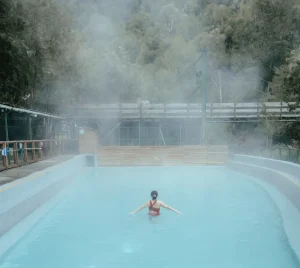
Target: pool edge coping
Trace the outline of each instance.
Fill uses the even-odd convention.
[[[300,231],[296,234],[292,231],[295,229],[297,230],[300,225],[300,211],[291,200],[274,185],[270,183],[263,181],[263,179],[253,175],[249,175],[246,171],[242,171],[232,165],[237,164],[240,166],[245,166],[257,169],[268,170],[276,173],[283,177],[287,180],[292,183],[300,189],[300,184],[297,184],[287,176],[288,174],[283,173],[275,169],[270,168],[246,163],[237,161],[228,161],[227,166],[230,169],[248,176],[250,180],[257,184],[265,190],[272,200],[278,209],[281,217],[284,231],[291,249],[297,258],[299,265],[300,263]],[[297,219],[297,223],[291,223],[291,218],[287,214],[291,215],[292,213]],[[285,203],[286,207],[283,207],[283,203]]]

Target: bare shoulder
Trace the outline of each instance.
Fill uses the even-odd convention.
[[[163,206],[167,206],[166,205],[164,202],[159,200],[159,202],[158,200],[159,205]]]

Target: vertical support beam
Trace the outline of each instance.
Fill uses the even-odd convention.
[[[158,131],[159,137],[160,137],[158,141],[160,143],[157,145],[161,146],[161,136],[160,132],[161,128],[161,124],[159,124]],[[156,145],[156,144],[155,143],[155,145]]]
[[[6,112],[4,116],[5,126],[5,133],[6,141],[9,141],[8,126],[8,117],[7,119],[8,116]]]
[[[35,146],[35,142],[32,142],[32,147],[31,145],[32,149],[31,147],[32,153],[32,159],[35,163],[36,159]]]
[[[47,139],[47,128],[46,119],[44,116],[43,121],[44,135],[43,139]]]
[[[140,129],[140,120],[139,122],[139,147],[141,145],[140,140],[140,135],[141,137],[140,132],[141,134]]]
[[[18,147],[16,141],[13,145],[13,148],[14,152],[13,150],[14,159],[14,163],[17,165],[19,165],[18,151]]]
[[[127,128],[127,146],[129,146],[130,139],[129,138],[129,128],[127,126],[126,130]]]
[[[30,115],[28,118],[28,128],[29,140],[32,140],[32,118]]]
[[[180,128],[179,139],[180,147],[182,144],[182,127],[180,122],[179,128]]]
[[[202,67],[201,65],[202,77],[201,91],[202,98],[201,96],[202,104],[202,144],[205,144],[206,134],[206,102],[207,84],[207,51],[208,50],[204,49],[202,51]]]
[[[38,150],[39,160],[42,160],[43,156],[42,147],[43,149],[43,143],[41,140],[38,144]]]
[[[26,165],[28,162],[28,157],[27,146],[27,142],[24,142],[24,161]]]
[[[3,162],[5,170],[7,167],[8,169],[8,155],[7,157],[8,153],[7,143],[3,143],[2,148],[3,151],[5,148],[6,152],[4,156],[3,154]]]
[[[53,122],[52,118],[49,118],[49,130],[48,128],[49,132],[48,135],[50,140],[54,139],[53,138]]]
[[[119,125],[118,128],[118,145],[121,146],[121,125]]]

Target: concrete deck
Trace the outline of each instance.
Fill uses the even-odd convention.
[[[63,155],[51,158],[38,162],[34,163],[24,166],[6,170],[1,172],[0,173],[0,185],[2,185],[13,181],[27,176],[33,173],[50,167],[60,163],[68,160],[74,157],[74,155]]]

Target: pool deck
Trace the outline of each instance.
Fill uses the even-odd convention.
[[[27,176],[35,172],[43,170],[50,167],[68,160],[73,158],[75,156],[73,155],[62,155],[55,157],[51,158],[41,161],[37,162],[27,165],[15,168],[10,169],[0,172],[0,185],[2,185],[16,180]]]

